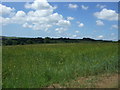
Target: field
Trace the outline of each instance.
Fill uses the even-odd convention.
[[[118,44],[116,43],[72,43],[68,44],[47,44],[29,45],[25,45],[7,46],[3,46],[2,51],[3,49],[2,56],[2,63],[3,71],[2,75],[3,83],[3,88],[33,88],[48,87],[53,84],[57,84],[65,86],[66,82],[70,82],[75,79],[79,77],[85,77],[98,75],[103,74],[114,74],[118,72]],[[78,85],[78,87],[83,87],[85,86]]]
[[[0,46],[0,90],[2,87],[2,46]]]

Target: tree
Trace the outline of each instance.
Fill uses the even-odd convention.
[[[28,39],[26,42],[28,44],[33,44],[34,43],[33,40]]]
[[[44,42],[45,43],[50,43],[50,39],[51,40],[49,37],[45,37]]]

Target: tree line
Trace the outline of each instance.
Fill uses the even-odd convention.
[[[64,38],[60,37],[62,38],[53,38],[47,37],[43,38],[39,37],[35,38],[23,38],[9,37],[4,37],[3,35],[2,39],[2,43],[3,47],[5,45],[22,45],[31,44],[35,44],[50,43],[74,43],[89,42],[113,42],[111,41],[101,40],[97,40],[89,38],[78,39]]]

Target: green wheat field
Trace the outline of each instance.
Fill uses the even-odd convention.
[[[117,73],[118,71],[118,44],[116,43],[72,43],[66,44],[47,44],[29,45],[25,45],[7,46],[3,46],[2,49],[2,76],[3,82],[2,84],[3,88],[37,88],[46,87],[55,83],[62,84],[69,81],[73,80],[78,77],[84,77],[88,76],[101,74],[106,73]]]

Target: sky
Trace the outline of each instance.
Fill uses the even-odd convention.
[[[22,2],[4,2],[0,4],[0,8],[2,8],[2,11],[0,11],[0,24],[2,27],[2,35],[5,36],[25,37],[51,37],[56,38],[63,37],[70,38],[81,39],[85,37],[87,38],[91,38],[99,40],[99,39],[108,40],[118,40],[118,3],[116,2],[68,2],[47,2],[46,0],[42,0],[42,2],[39,2],[39,0],[35,0],[35,1],[30,3]]]

